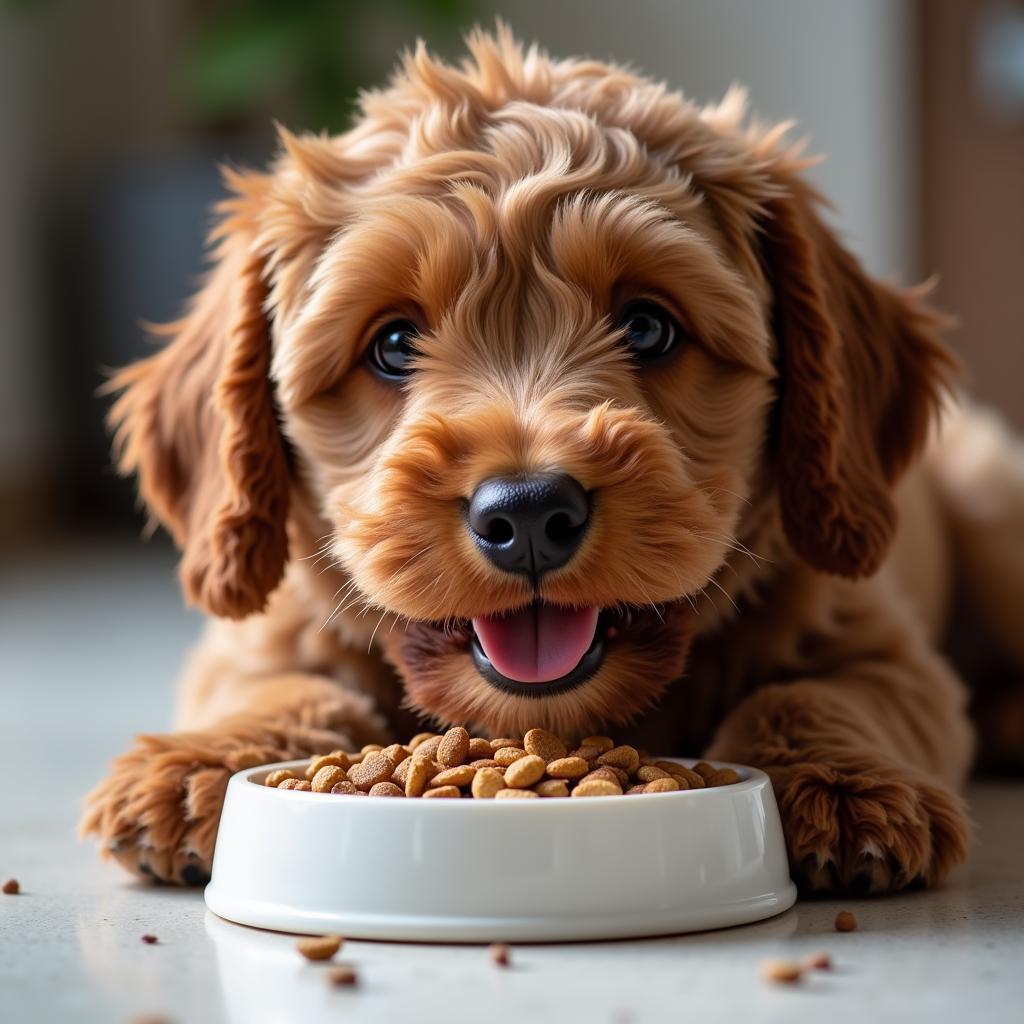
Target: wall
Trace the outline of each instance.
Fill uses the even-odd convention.
[[[668,82],[702,104],[718,99],[734,80],[749,87],[753,109],[767,120],[797,119],[798,133],[810,135],[810,152],[828,155],[827,162],[811,174],[831,199],[848,239],[875,272],[885,275],[900,272],[909,279],[916,273],[916,197],[913,193],[915,134],[914,124],[913,9],[905,0],[644,0],[630,4],[613,0],[489,0],[484,6],[506,18],[518,35],[540,40],[550,51],[563,56],[582,54],[625,62]]]

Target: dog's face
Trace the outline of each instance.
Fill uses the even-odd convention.
[[[678,98],[614,69],[525,56],[508,40],[474,39],[475,66],[458,72],[417,55],[389,91],[370,98],[358,128],[337,140],[284,138],[288,151],[270,175],[239,178],[222,234],[221,264],[173,346],[119,381],[129,389],[114,412],[127,431],[126,463],[141,468],[146,499],[187,548],[182,573],[192,596],[219,614],[241,615],[260,607],[283,570],[287,502],[314,510],[332,564],[345,575],[338,611],[380,619],[376,640],[400,673],[412,705],[445,721],[469,721],[499,732],[544,723],[567,733],[631,718],[682,673],[701,597],[741,541],[749,510],[777,506],[795,550],[824,569],[854,575],[876,567],[890,527],[885,487],[922,434],[942,360],[909,298],[868,281],[808,213],[808,202],[780,198],[795,163],[769,139],[743,140],[726,111],[698,113]],[[880,386],[857,424],[844,419],[852,389]],[[879,339],[840,338],[837,321],[863,317]],[[156,388],[188,404],[165,413]],[[780,387],[799,390],[780,407]]]

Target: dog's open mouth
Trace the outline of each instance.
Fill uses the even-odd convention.
[[[597,607],[569,608],[538,601],[515,611],[499,615],[475,617],[472,621],[471,652],[476,668],[490,683],[507,692],[534,697],[550,696],[583,683],[597,671],[604,659],[608,619]]]

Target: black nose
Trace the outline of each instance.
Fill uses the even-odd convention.
[[[473,494],[468,510],[468,525],[474,541],[492,563],[503,570],[531,575],[536,580],[546,571],[557,568],[568,562],[581,543],[589,519],[589,503],[587,493],[573,477],[555,473],[540,473],[513,477],[496,477],[484,481]]]

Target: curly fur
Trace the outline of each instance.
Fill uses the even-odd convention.
[[[187,882],[208,865],[226,773],[248,757],[293,756],[356,737],[401,734],[417,720],[463,721],[497,733],[543,723],[569,734],[613,725],[666,752],[688,749],[764,766],[774,776],[796,874],[807,886],[884,890],[938,880],[965,855],[969,824],[956,794],[972,750],[963,686],[937,653],[919,589],[885,560],[896,533],[897,480],[924,447],[953,366],[921,293],[872,281],[819,217],[800,154],[777,129],[744,126],[740,95],[702,111],[662,86],[597,61],[556,61],[499,31],[469,36],[470,58],[454,68],[416,48],[383,91],[366,93],[354,128],[339,137],[281,135],[283,151],[268,173],[229,173],[213,274],[164,350],[114,380],[122,470],[138,472],[143,500],[182,546],[185,595],[215,616],[187,671],[180,720],[191,732],[142,740],[91,798],[85,825],[132,869]],[[463,623],[534,599],[618,609],[625,621],[595,678],[560,697],[516,698],[490,687],[471,666]],[[593,522],[576,557],[541,580],[538,593],[484,561],[466,535],[460,509],[478,483],[492,474],[550,469],[571,473],[595,496]],[[643,372],[630,362],[613,322],[617,307],[636,296],[656,298],[675,313],[689,340],[672,362]],[[399,388],[374,378],[361,357],[375,326],[401,315],[421,328],[416,372]]]

